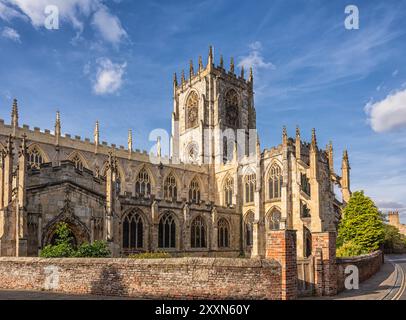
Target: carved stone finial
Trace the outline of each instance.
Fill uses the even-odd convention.
[[[189,80],[191,80],[194,75],[194,69],[193,62],[194,61],[190,60],[190,64],[189,75]]]
[[[244,75],[245,77],[244,72],[244,66],[242,66],[241,69],[241,76],[239,76],[243,79],[244,79]]]
[[[132,132],[132,131],[130,128],[128,131],[128,148],[129,152],[131,152],[133,148]]]
[[[198,70],[200,73],[203,69],[203,65],[202,58],[203,57],[199,56],[198,65]]]
[[[224,69],[224,62],[223,55],[221,55],[220,58],[220,66],[219,64],[220,68]]]
[[[178,74],[174,73],[173,82],[174,86],[177,87],[178,86],[177,75]]]
[[[296,126],[296,137],[299,137],[300,140],[300,130],[299,126]]]
[[[184,85],[186,80],[185,79],[185,73],[183,69],[182,72],[181,77],[181,81],[182,87]]]
[[[230,64],[230,71],[233,75],[235,72],[235,70],[234,59],[235,58],[231,57]]]
[[[317,144],[316,131],[314,127],[312,130],[312,137],[311,144],[313,147],[317,147]]]

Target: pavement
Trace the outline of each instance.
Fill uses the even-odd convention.
[[[300,299],[307,300],[406,300],[406,283],[405,279],[406,269],[406,255],[385,255],[385,262],[377,273],[365,281],[359,284],[359,289],[347,290],[342,291],[338,295],[331,297],[306,297]]]

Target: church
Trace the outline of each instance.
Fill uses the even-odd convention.
[[[153,153],[134,149],[131,130],[128,135],[128,146],[118,146],[99,141],[99,125],[96,121],[93,140],[61,133],[62,127],[61,115],[57,112],[53,131],[19,124],[19,107],[15,99],[13,103],[10,124],[0,119],[0,256],[37,256],[43,247],[55,242],[55,230],[59,222],[67,222],[76,244],[105,239],[114,257],[120,257],[135,253],[164,251],[176,256],[264,257],[268,231],[280,229],[296,230],[298,258],[312,255],[312,233],[336,230],[342,208],[350,197],[350,167],[346,150],[342,159],[341,175],[336,174],[333,163],[333,148],[331,142],[324,150],[317,145],[316,133],[313,128],[310,142],[303,141],[298,127],[293,138],[288,136],[286,128],[282,129],[280,145],[262,149],[256,130],[256,112],[254,104],[254,81],[252,69],[246,76],[243,68],[236,74],[233,58],[227,71],[221,56],[219,64],[214,63],[213,51],[210,46],[206,64],[200,56],[196,69],[191,61],[187,78],[183,71],[179,80],[174,76],[169,155],[162,155],[160,137]],[[341,195],[334,194],[340,188]]]

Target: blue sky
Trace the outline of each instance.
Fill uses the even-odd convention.
[[[56,109],[61,111],[63,132],[92,138],[95,120],[100,120],[101,140],[126,145],[128,128],[133,130],[136,148],[149,150],[153,142],[147,140],[149,132],[156,128],[170,129],[170,117],[172,109],[172,74],[188,68],[190,58],[196,63],[200,54],[206,63],[209,44],[213,44],[217,63],[222,53],[228,66],[229,57],[234,56],[237,65],[253,66],[254,70],[258,130],[263,148],[280,143],[282,126],[286,124],[290,136],[294,135],[296,124],[300,125],[303,137],[309,140],[312,127],[316,127],[319,145],[324,147],[331,138],[335,147],[336,169],[341,168],[341,155],[344,148],[348,148],[352,170],[352,190],[363,190],[376,201],[382,209],[399,209],[403,215],[402,220],[406,223],[406,26],[406,1],[313,1],[309,0],[257,1],[208,0],[204,1],[58,0],[0,0],[0,117],[9,122],[12,98],[18,97],[21,123],[52,130]],[[49,30],[44,27],[44,8],[51,3],[59,8],[59,30]],[[359,30],[348,30],[344,27],[345,7],[351,3],[359,8]]]

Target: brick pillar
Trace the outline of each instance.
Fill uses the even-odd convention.
[[[321,296],[332,296],[337,294],[337,276],[336,253],[336,232],[319,232],[315,233],[312,233],[312,251],[315,257],[315,285],[316,295]]]
[[[281,270],[281,300],[292,300],[297,298],[297,271],[296,248],[296,231],[292,230],[276,230],[274,231],[269,231],[267,235],[266,255],[266,259],[276,260],[280,264]]]

